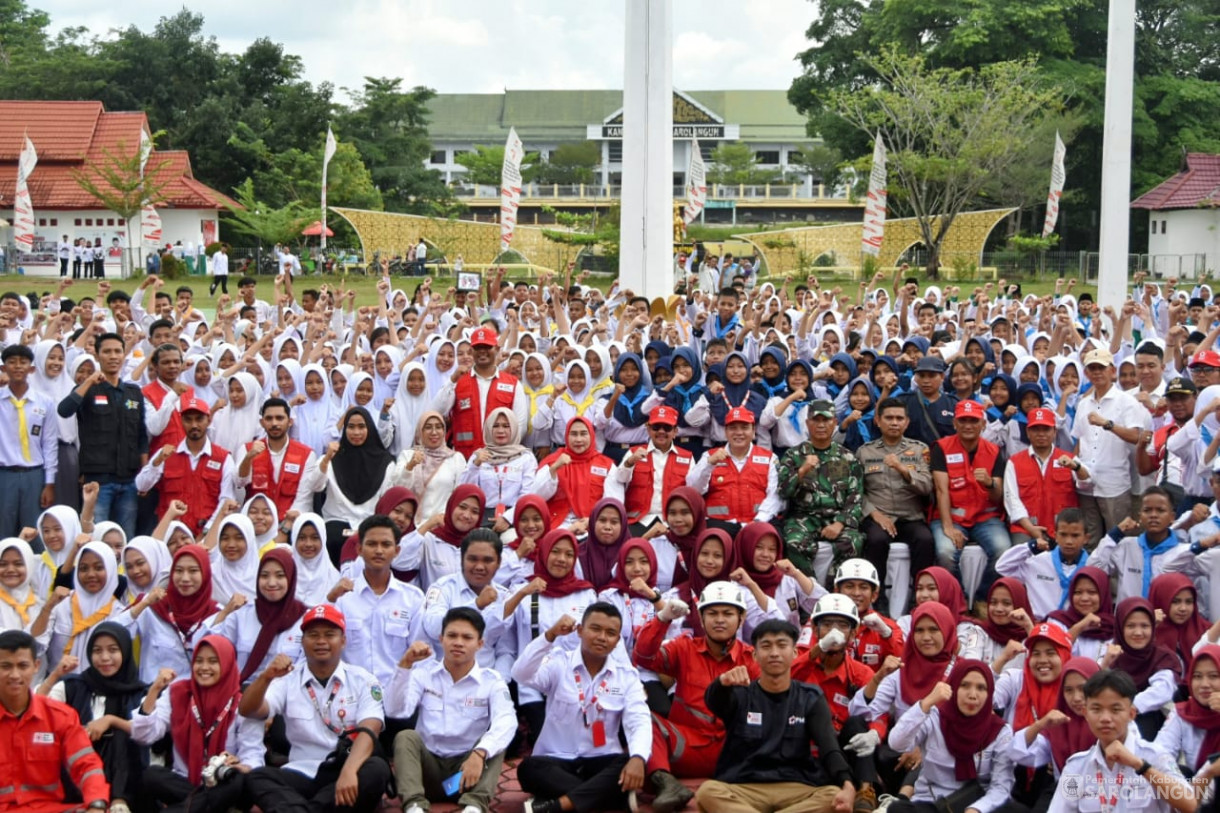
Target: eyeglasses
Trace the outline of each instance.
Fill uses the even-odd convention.
[[[657,432],[670,432],[674,431],[675,427],[666,424],[662,425],[658,425],[654,424],[649,427],[652,431]]]

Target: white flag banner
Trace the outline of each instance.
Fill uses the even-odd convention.
[[[27,252],[33,249],[35,222],[32,200],[27,183],[37,164],[38,158],[33,142],[26,135],[23,148],[19,158],[14,205],[14,216],[13,220],[14,242]]]
[[[146,204],[141,211],[141,229],[143,244],[155,248],[161,248],[163,236],[161,219],[155,208],[151,204]]]
[[[520,170],[524,155],[523,143],[515,132],[515,128],[510,127],[510,132],[506,143],[502,168],[500,221],[501,225],[501,252],[507,251],[513,238],[521,194],[522,177]]]
[[[875,257],[879,255],[883,239],[887,208],[888,189],[887,185],[886,150],[879,133],[876,135],[863,227],[862,252]]]
[[[326,249],[326,243],[327,197],[327,187],[328,165],[337,150],[337,143],[332,130],[329,124],[324,151],[321,192],[321,248]]]
[[[140,172],[143,178],[146,165],[153,149],[153,145],[150,137],[146,130],[141,129],[139,150],[140,160]]]
[[[692,151],[687,175],[686,194],[686,202],[684,212],[684,221],[688,226],[698,217],[705,207],[707,190],[706,181],[706,170],[697,139],[692,139]]]
[[[1043,239],[1047,237],[1055,230],[1059,213],[1060,201],[1066,180],[1065,165],[1066,148],[1057,130],[1056,133],[1050,186],[1046,208],[1046,215],[1042,235]]]

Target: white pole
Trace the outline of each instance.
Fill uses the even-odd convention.
[[[1134,67],[1135,22],[1136,0],[1110,0],[1109,7],[1105,110],[1102,167],[1102,188],[1099,260],[1098,301],[1101,306],[1112,306],[1117,312],[1126,297],[1128,270]]]

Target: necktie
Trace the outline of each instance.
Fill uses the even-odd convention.
[[[18,422],[18,433],[20,440],[23,458],[27,463],[32,461],[30,449],[28,429],[26,414],[24,408],[26,403],[26,399],[19,399],[11,395],[9,399],[16,410]]]

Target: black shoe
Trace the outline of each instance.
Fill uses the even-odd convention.
[[[562,809],[558,799],[550,799],[544,800],[536,798],[530,798],[525,801],[524,806],[524,813],[562,813]]]
[[[655,771],[651,777],[651,782],[657,793],[651,806],[654,813],[673,813],[684,808],[689,801],[694,797],[694,793],[669,772],[665,771]]]

